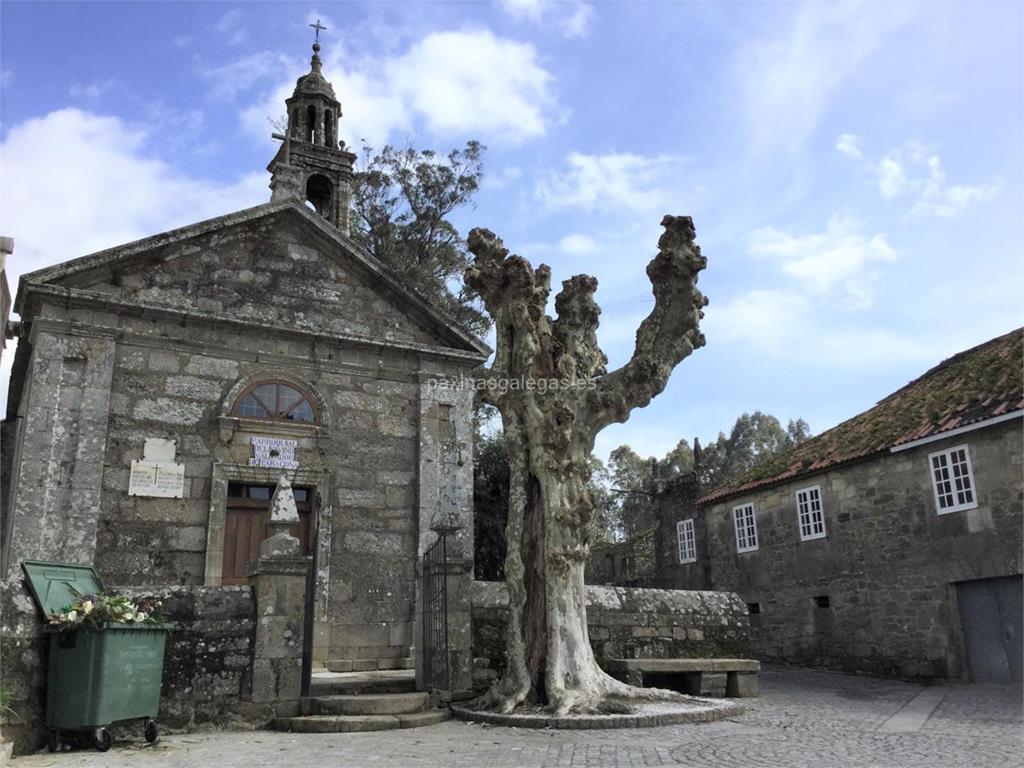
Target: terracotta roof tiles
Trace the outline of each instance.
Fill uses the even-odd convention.
[[[701,502],[716,501],[836,466],[860,460],[893,447],[1024,409],[1024,329],[1018,329],[949,358],[881,401],[874,407],[799,445],[753,468],[736,482],[714,490],[702,497]]]

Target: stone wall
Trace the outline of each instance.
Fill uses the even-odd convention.
[[[191,730],[203,726],[229,727],[262,726],[267,718],[263,709],[250,705],[255,613],[251,588],[246,586],[172,587],[155,590],[148,588],[136,588],[125,591],[136,597],[152,597],[160,601],[173,626],[166,645],[160,720],[168,729]]]
[[[250,670],[253,651],[254,613],[250,587],[174,587],[158,589],[138,588],[123,590],[136,597],[150,596],[160,600],[174,627],[167,636],[159,724],[166,731],[187,731],[205,727],[260,727],[268,721],[268,709],[250,704]],[[45,703],[49,636],[43,632],[41,617],[20,579],[10,579],[0,584],[0,684],[12,689],[12,708],[16,713],[4,734],[14,740],[17,754],[37,749],[45,739]]]
[[[14,574],[23,558],[95,564],[110,586],[149,584],[219,585],[224,553],[226,495],[231,481],[274,485],[282,470],[250,466],[253,436],[296,439],[299,470],[290,473],[292,485],[312,488],[319,534],[315,640],[315,659],[345,670],[409,665],[416,607],[417,558],[428,535],[424,510],[436,500],[438,483],[426,483],[420,435],[432,415],[420,400],[425,376],[466,374],[480,356],[463,349],[382,287],[385,283],[352,259],[327,255],[340,247],[291,211],[251,222],[227,220],[223,228],[186,240],[164,237],[127,260],[69,280],[89,295],[35,298],[25,311],[32,357],[24,368],[27,383],[13,380],[11,391],[26,395],[9,406],[7,432],[19,431],[4,459],[10,470],[11,493],[4,520],[7,574]],[[318,425],[231,417],[231,405],[247,384],[261,379],[285,380],[311,392],[320,418]],[[142,458],[145,438],[172,439],[186,476],[182,499],[129,496],[130,462]],[[454,397],[446,417],[467,457],[472,398]],[[454,501],[467,521],[471,514],[471,459],[458,465]]]
[[[649,587],[657,581],[655,550],[657,539],[657,528],[639,532],[622,542],[593,545],[586,566],[585,580],[587,584],[638,587]]]
[[[619,587],[587,586],[588,626],[591,644],[599,662],[606,658],[655,658],[750,657],[750,640],[746,609],[739,597],[729,592],[697,592]],[[473,582],[471,591],[474,670],[474,688],[483,689],[502,672],[505,661],[505,635],[507,624],[507,593],[503,582]]]
[[[964,674],[961,627],[953,588],[956,582],[1021,574],[1022,534],[1022,436],[1020,420],[1015,420],[733,498],[707,508],[697,526],[697,562],[665,570],[666,586],[703,586],[734,591],[760,612],[749,618],[756,655],[764,660],[913,678],[962,678]],[[978,498],[978,508],[937,515],[928,462],[929,453],[968,444]],[[821,487],[827,537],[800,541],[794,492],[812,486]],[[759,543],[758,550],[737,555],[732,510],[734,505],[755,504]]]

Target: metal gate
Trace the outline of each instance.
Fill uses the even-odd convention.
[[[1022,596],[1022,578],[1017,576],[956,583],[967,667],[971,682],[1020,682],[1022,678]]]
[[[450,690],[448,640],[447,579],[447,532],[441,529],[438,533],[438,541],[425,551],[423,559],[423,663],[426,689]]]

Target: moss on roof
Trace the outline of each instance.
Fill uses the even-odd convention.
[[[718,500],[864,458],[898,445],[945,432],[1024,408],[1024,329],[1018,329],[949,358],[881,401],[873,408],[754,467],[734,483],[712,491],[701,498],[702,502]]]

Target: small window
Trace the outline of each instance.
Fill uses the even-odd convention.
[[[695,544],[694,523],[692,519],[677,521],[678,558],[680,564],[696,562],[696,551]]]
[[[758,602],[747,603],[748,615],[757,615],[761,614],[761,604]]]
[[[801,541],[823,538],[826,536],[820,489],[819,485],[796,491],[796,498]]]
[[[758,549],[758,544],[754,504],[737,506],[733,509],[735,526],[737,553],[753,551]]]
[[[977,503],[969,452],[967,445],[962,445],[945,451],[930,454],[929,458],[936,504],[936,511],[939,515],[978,507]]]
[[[813,597],[813,601],[816,607],[821,608],[830,608],[830,598],[827,594]]]
[[[279,420],[312,423],[317,422],[316,413],[309,395],[292,384],[279,381],[263,381],[249,386],[237,399],[232,410],[232,415],[250,418]]]

